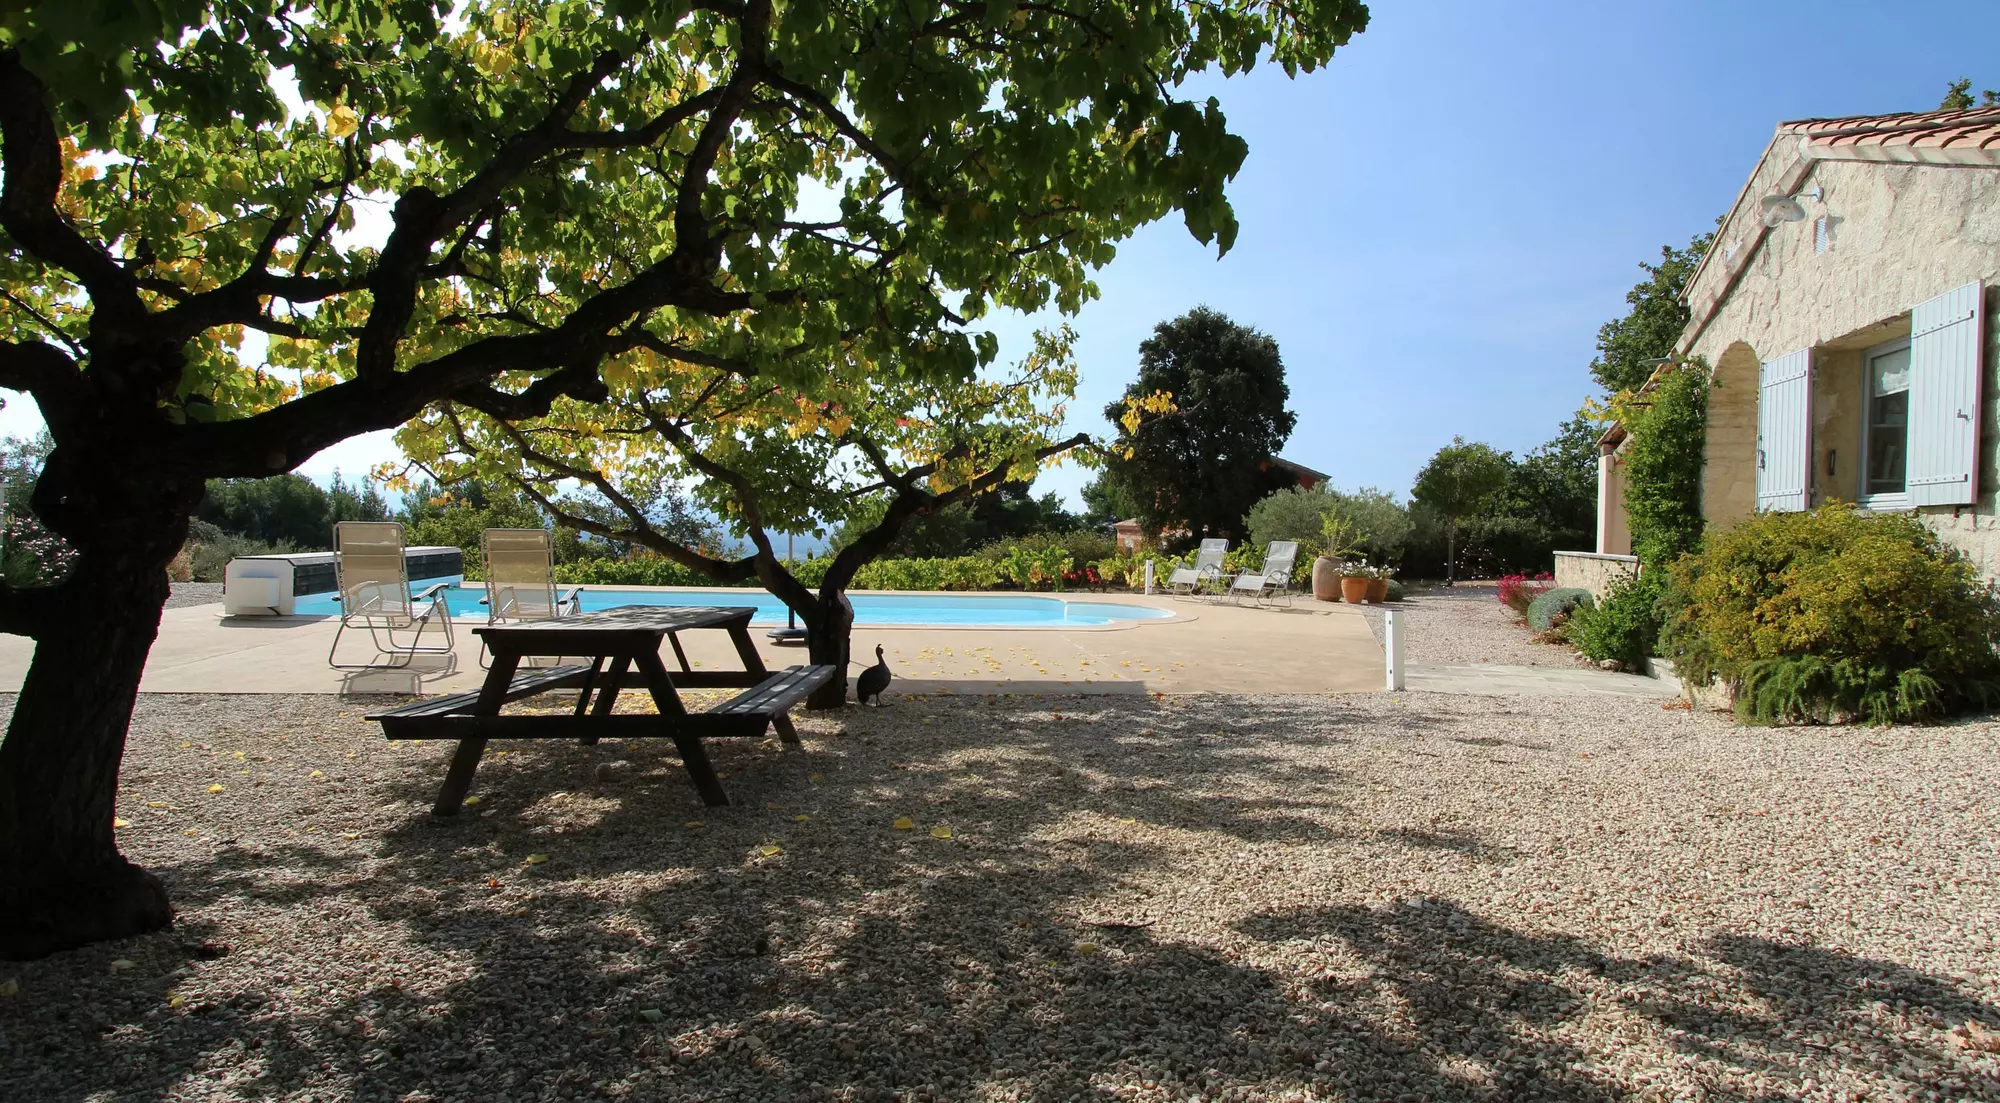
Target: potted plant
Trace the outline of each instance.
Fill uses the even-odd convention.
[[[1371,569],[1367,564],[1360,562],[1351,562],[1342,566],[1339,572],[1341,599],[1348,603],[1361,603],[1366,600],[1369,586]]]
[[[1371,603],[1381,603],[1387,600],[1389,580],[1393,577],[1395,571],[1387,566],[1372,568],[1368,580],[1366,600]]]
[[[1321,537],[1315,542],[1319,551],[1314,561],[1311,575],[1313,596],[1320,601],[1340,601],[1342,594],[1341,572],[1348,566],[1353,534],[1352,527],[1341,519],[1328,514],[1323,521]]]

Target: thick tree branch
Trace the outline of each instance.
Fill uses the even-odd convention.
[[[0,226],[27,252],[74,275],[90,295],[93,305],[93,332],[101,321],[127,326],[142,325],[147,314],[133,276],[106,251],[87,240],[64,219],[57,205],[62,180],[63,160],[55,122],[43,83],[25,68],[16,49],[0,49],[0,139],[4,139],[4,175],[0,175]]]

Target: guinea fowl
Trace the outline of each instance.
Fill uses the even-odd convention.
[[[857,702],[868,705],[873,698],[873,704],[879,707],[881,703],[881,695],[889,686],[892,676],[885,659],[883,646],[878,645],[876,649],[877,663],[863,671],[857,681]]]

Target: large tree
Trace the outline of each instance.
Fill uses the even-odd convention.
[[[1175,90],[1201,69],[1234,73],[1272,57],[1288,71],[1317,67],[1367,21],[1359,2],[1222,5],[1112,0],[1084,9],[957,0],[578,2],[218,0],[207,4],[61,0],[0,13],[0,387],[32,392],[56,444],[34,492],[34,512],[78,552],[68,579],[48,589],[0,591],[0,627],[38,643],[0,752],[0,956],[30,955],[170,923],[163,885],[118,854],[111,823],[123,742],[175,555],[208,478],[280,474],[345,436],[398,425],[442,399],[497,418],[535,418],[561,399],[605,398],[604,365],[637,350],[746,377],[805,380],[854,348],[919,378],[965,379],[992,351],[965,326],[993,307],[1076,309],[1094,291],[1087,277],[1133,229],[1178,209],[1196,237],[1228,247],[1236,227],[1223,190],[1246,153],[1214,101],[1187,102]],[[270,370],[244,349],[249,331],[270,338]],[[307,107],[286,109],[281,66]]]
[[[1123,455],[1109,467],[1109,478],[1138,510],[1144,528],[1154,533],[1184,530],[1191,535],[1243,536],[1245,514],[1258,500],[1294,478],[1270,464],[1294,427],[1296,415],[1286,407],[1289,391],[1277,342],[1268,336],[1203,306],[1159,325],[1140,347],[1140,371],[1122,400],[1107,407],[1106,418],[1123,427],[1118,446]],[[1135,405],[1154,396],[1165,396],[1173,406],[1146,410]]]
[[[1454,437],[1453,442],[1439,449],[1416,477],[1412,493],[1414,503],[1435,513],[1446,525],[1446,586],[1455,581],[1458,524],[1462,519],[1479,513],[1494,503],[1506,487],[1515,465],[1509,453],[1499,451],[1482,442],[1467,442],[1461,437]]]
[[[613,392],[605,402],[559,402],[545,418],[501,419],[445,402],[404,428],[397,438],[412,459],[446,482],[500,478],[512,483],[567,526],[611,540],[642,546],[726,584],[754,580],[785,602],[804,625],[810,659],[842,671],[808,702],[824,709],[844,704],[853,612],[845,593],[859,569],[886,551],[911,520],[973,501],[1007,482],[1027,482],[1042,465],[1088,442],[1083,435],[1055,438],[1077,381],[1069,331],[1038,337],[1037,350],[1016,371],[950,383],[931,383],[856,355],[805,381],[789,385],[639,351],[620,357],[606,374]],[[697,499],[748,542],[741,554],[722,554],[660,524],[642,504],[660,487],[690,484]],[[778,537],[832,524],[849,527],[813,587],[793,571]],[[613,508],[595,513],[579,507],[566,487],[583,486]]]
[[[1657,360],[1670,354],[1691,316],[1680,298],[1687,282],[1713,240],[1712,232],[1695,236],[1686,248],[1662,246],[1659,264],[1640,263],[1646,277],[1627,292],[1628,313],[1603,325],[1597,334],[1597,355],[1589,365],[1593,379],[1610,394],[1639,389],[1658,366]]]

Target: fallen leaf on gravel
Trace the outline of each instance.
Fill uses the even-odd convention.
[[[198,834],[198,830],[190,828],[184,831],[184,834],[190,836],[194,836]]]
[[[689,821],[683,825],[690,830],[696,830],[704,828],[705,824],[700,821]]]
[[[1135,824],[1137,819],[1130,817],[1119,818],[1119,822],[1123,824]]]
[[[780,806],[774,802],[767,802],[766,806],[767,810],[777,810]]]
[[[345,839],[358,839],[361,833],[357,832],[346,832],[341,836]]]
[[[213,784],[208,787],[208,792],[212,794],[219,794],[225,792],[225,787],[220,784]]]
[[[112,972],[123,972],[134,968],[134,962],[128,959],[115,959],[109,963],[109,970]]]
[[[323,771],[319,770],[314,770],[310,772],[309,777],[317,778],[324,776]]]
[[[774,844],[765,844],[758,848],[759,853],[765,857],[773,857],[782,853],[782,848]]]
[[[1099,947],[1094,942],[1078,942],[1075,948],[1079,954],[1088,955],[1099,953]]]
[[[176,994],[171,997],[168,1001],[169,1008],[179,1008],[186,1002],[184,995]]]
[[[930,833],[931,837],[939,839],[948,839],[952,838],[952,828],[945,826],[939,826],[931,829]]]
[[[895,830],[903,831],[912,830],[915,825],[913,820],[906,815],[895,820],[892,826]]]
[[[160,801],[147,801],[147,807],[152,808],[163,808],[167,807],[166,802]]]
[[[1983,1052],[2000,1053],[2000,1033],[1987,1029],[1981,1022],[1969,1021],[1962,1026],[1951,1032],[1958,1036],[1961,1048]]]
[[[808,814],[798,814],[793,817],[793,822],[805,822],[809,821],[810,817]]]
[[[16,978],[10,978],[4,982],[0,982],[0,998],[6,998],[16,996],[19,992],[19,985]]]
[[[180,748],[185,749],[191,748],[194,745],[190,742],[184,742],[180,744]]]
[[[546,863],[549,859],[549,855],[545,854],[529,854],[525,860],[525,864],[532,865],[536,865]]]
[[[665,1016],[660,1010],[651,1008],[641,1009],[638,1013],[641,1018],[650,1023],[659,1023],[664,1021]]]
[[[479,804],[482,800],[482,797],[478,795],[472,795],[463,799],[462,804],[466,806],[471,806]]]
[[[821,780],[821,775],[817,774],[809,775],[809,782],[817,782]]]

